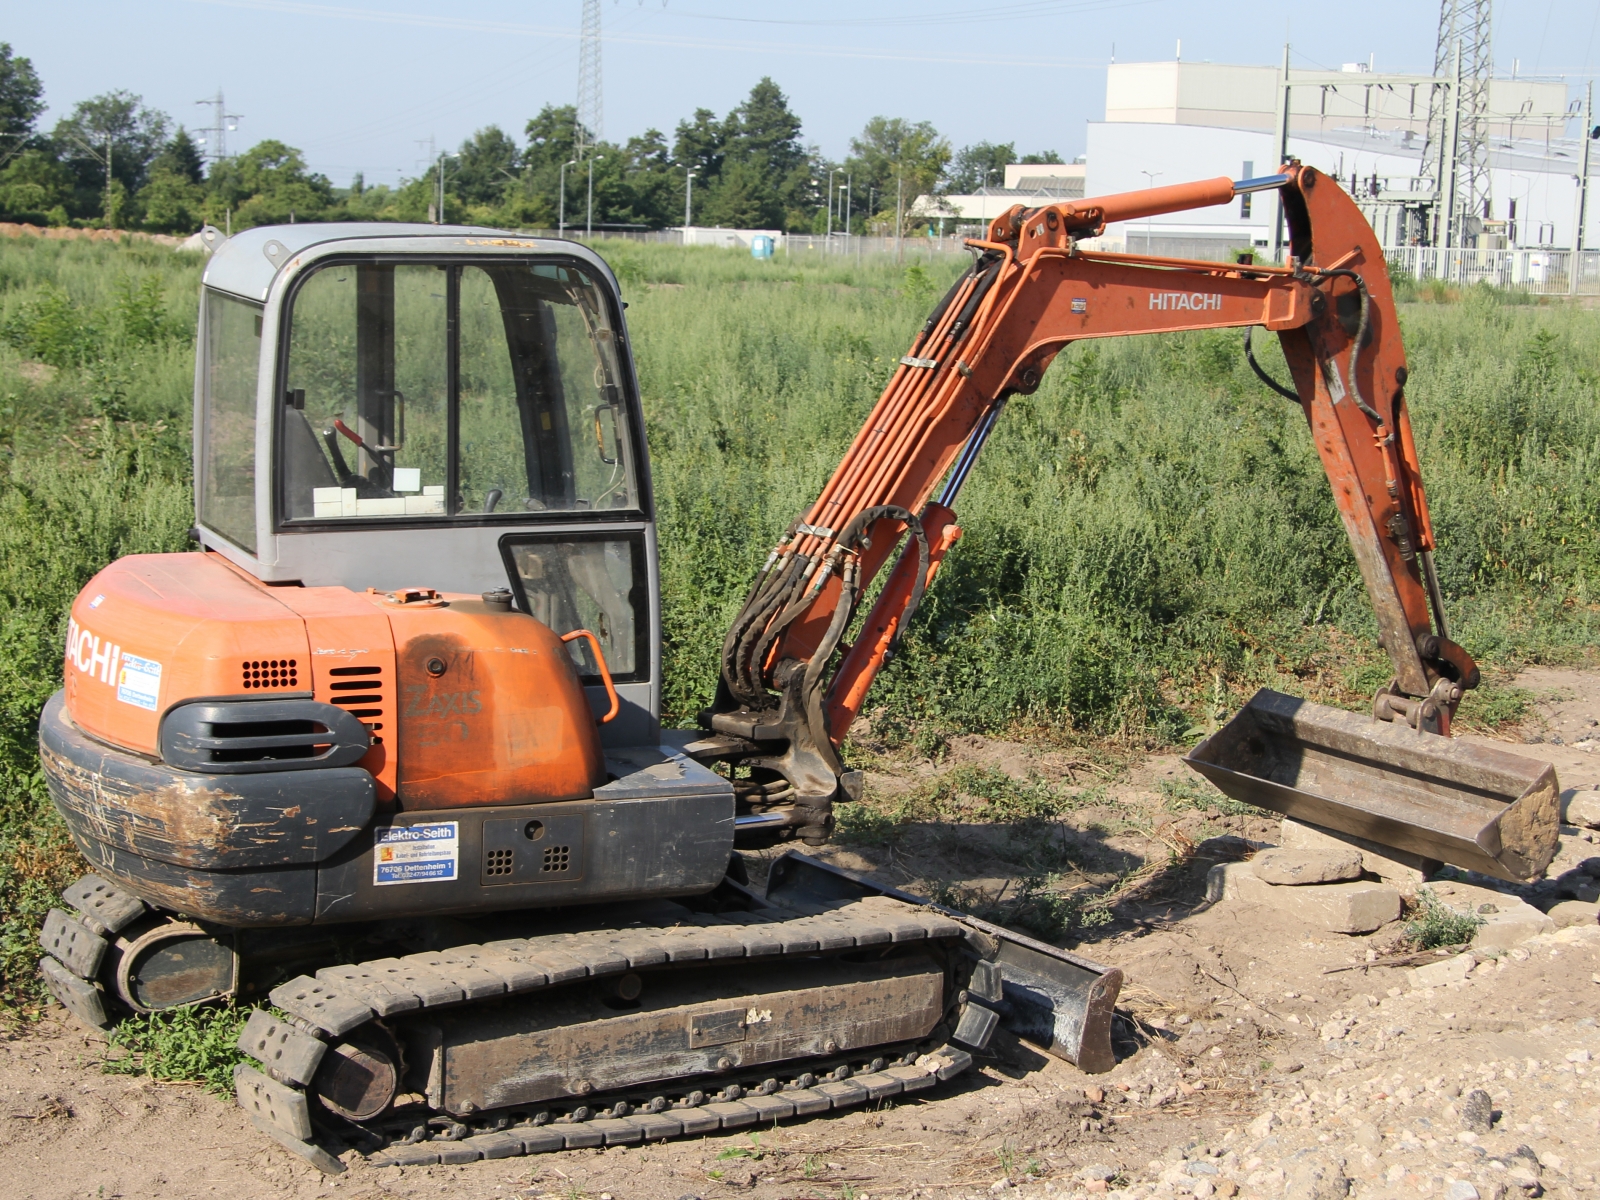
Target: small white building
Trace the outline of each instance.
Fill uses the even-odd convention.
[[[1077,162],[1070,164],[1007,164],[1004,171],[1003,186],[983,189],[973,194],[922,195],[917,198],[911,209],[912,216],[919,219],[967,224],[985,223],[1017,204],[1032,206],[1063,200],[1081,199],[1085,194],[1086,164]]]
[[[786,235],[782,230],[737,229],[720,227],[688,227],[673,227],[669,232],[681,233],[682,245],[708,246],[749,250],[754,238],[760,236],[770,239],[773,246],[782,249]]]

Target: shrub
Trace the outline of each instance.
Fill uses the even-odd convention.
[[[1472,913],[1461,912],[1444,903],[1431,889],[1424,887],[1418,894],[1418,907],[1413,918],[1405,927],[1406,936],[1420,949],[1425,950],[1462,944],[1471,941],[1477,929],[1486,923],[1484,918]]]

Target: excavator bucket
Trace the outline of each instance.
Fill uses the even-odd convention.
[[[1540,878],[1556,853],[1560,813],[1559,788],[1553,767],[1502,750],[1461,742],[1263,689],[1227,725],[1198,746],[1183,760],[1229,796],[1353,838],[1514,882]]]

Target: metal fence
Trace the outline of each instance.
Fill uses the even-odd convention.
[[[1412,246],[1386,249],[1385,254],[1391,274],[1419,281],[1438,281],[1459,286],[1483,284],[1499,288],[1548,295],[1600,295],[1600,250],[1581,251],[1536,249],[1506,250],[1451,249]]]
[[[908,262],[965,253],[964,237],[947,234],[930,238],[923,234],[910,235],[898,240],[891,236],[786,234],[768,231],[696,228],[693,240],[696,244],[713,245],[712,234],[727,234],[726,246],[748,251],[750,233],[769,233],[774,235],[776,256],[833,256],[859,260],[892,257]],[[575,226],[569,224],[565,231],[529,229],[517,230],[521,236],[592,241],[617,240],[676,245],[685,245],[684,231],[678,228],[659,230],[629,230],[597,229],[586,235],[581,223]]]
[[[801,255],[833,255],[856,259],[894,257],[909,261],[966,252],[963,238],[948,236],[931,238],[920,234],[902,238],[855,235],[790,235],[784,236],[778,250],[778,254]]]
[[[1384,249],[1390,273],[1420,282],[1437,281],[1456,286],[1486,285],[1510,290],[1549,295],[1600,295],[1600,250],[1517,249],[1509,250],[1447,249],[1410,246]],[[964,238],[956,234],[930,238],[919,234],[901,239],[860,235],[819,235],[779,234],[774,251],[778,257],[836,257],[860,260],[892,258],[905,262],[924,261],[965,252]],[[679,245],[684,241],[682,229],[652,231],[594,230],[593,239],[618,239]],[[583,238],[582,227],[569,227],[561,237]],[[535,236],[558,236],[554,230],[528,231]],[[1172,252],[1158,244],[1156,252]],[[1130,244],[1129,251],[1144,249]]]

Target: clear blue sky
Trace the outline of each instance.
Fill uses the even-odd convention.
[[[1069,159],[1084,148],[1084,122],[1103,116],[1104,66],[1114,51],[1119,61],[1171,60],[1180,38],[1185,60],[1277,63],[1287,36],[1301,67],[1330,67],[1375,55],[1378,70],[1430,70],[1438,9],[1433,0],[1345,0],[1341,3],[1239,3],[1235,0],[732,0],[604,0],[605,136],[618,141],[653,126],[667,133],[698,106],[724,113],[764,74],[781,84],[804,123],[804,138],[835,158],[847,154],[849,139],[874,114],[929,120],[957,146],[982,139],[1017,142],[1019,152],[1054,149]],[[231,110],[244,115],[230,151],[272,136],[304,150],[311,165],[342,185],[359,169],[373,184],[419,173],[430,136],[443,149],[492,122],[515,134],[546,103],[571,103],[575,96],[581,0],[458,0],[450,5],[407,0],[162,0],[155,4],[78,0],[65,9],[39,3],[9,7],[0,35],[39,69],[51,108],[45,126],[83,97],[123,87],[193,127],[207,123],[208,111],[193,102],[223,87]],[[1501,0],[1495,15],[1495,53],[1500,71],[1565,76],[1575,85],[1594,76],[1600,57],[1600,0]]]

